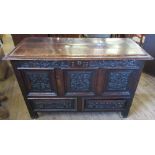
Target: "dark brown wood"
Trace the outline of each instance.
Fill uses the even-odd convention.
[[[56,112],[60,111],[58,112],[69,111],[77,111],[77,99],[75,98],[28,98],[29,102],[32,107],[34,111],[34,112],[38,112],[38,111],[40,112],[47,111],[45,112],[49,111]]]
[[[11,60],[18,81],[31,116],[33,118],[38,117],[37,112],[46,111],[50,111],[54,112],[59,111],[78,111],[82,112],[91,111],[106,111],[121,112],[123,117],[127,117],[138,83],[143,66],[145,60],[149,60],[153,58],[148,54],[138,45],[130,39],[95,39],[85,38],[81,39],[65,38],[61,39],[51,38],[27,38],[20,43],[4,60]]]
[[[17,43],[19,43],[24,39],[28,37],[53,37],[68,38],[79,38],[80,34],[12,34],[12,38],[15,46],[19,44]]]
[[[56,69],[56,74],[57,84],[57,88],[60,88],[58,90],[59,96],[64,96],[65,92],[64,91],[65,87],[64,89],[64,80],[63,73],[61,69]]]
[[[150,60],[151,56],[147,54],[144,50],[133,41],[131,39],[123,38],[125,39],[115,38],[109,38],[105,39],[97,38],[50,38],[42,37],[38,38],[32,37],[31,38],[27,38],[22,41],[10,54],[7,58],[10,60],[38,60],[36,59],[43,60],[75,60],[96,60],[100,59],[103,60],[111,60],[115,59],[119,60],[124,59],[148,60]]]
[[[22,78],[21,76],[22,80],[23,79],[27,94],[27,96],[40,96],[38,95],[44,96],[57,96],[57,89],[56,84],[55,71],[52,69],[43,69],[45,70],[39,69],[29,69],[25,68],[21,69],[21,68],[17,70],[20,70]],[[43,77],[45,73],[46,75],[47,73],[46,82],[48,82],[49,86],[48,91],[47,89],[45,94],[45,92],[41,95],[42,91],[46,88],[41,88],[40,92],[39,90],[38,92],[38,88],[32,84],[33,81],[31,80],[31,76],[36,76],[38,77],[38,81],[34,81],[37,83],[41,85],[40,81],[39,81],[42,75]],[[50,79],[52,80],[47,80]]]
[[[80,95],[84,96],[82,95],[89,96],[96,95],[96,90],[97,90],[96,86],[97,86],[96,84],[98,79],[97,78],[97,71],[94,69],[85,69],[77,68],[75,69],[67,69],[63,70],[64,76],[64,83],[63,81],[65,88],[64,90],[65,94],[63,95],[68,96],[82,96]],[[68,77],[70,77],[69,74],[77,74],[74,76],[78,75],[76,76],[81,76],[81,74],[88,74],[86,73],[91,74],[91,84],[89,90],[90,91],[84,91],[86,90],[82,91],[81,89],[77,88],[77,90],[73,91],[75,90],[70,89],[69,85],[70,86],[72,81],[71,81],[72,79]],[[77,87],[83,87],[79,85],[78,85]],[[80,81],[83,82],[85,81]]]
[[[16,77],[18,81],[18,83],[20,87],[22,94],[26,104],[30,114],[31,118],[37,118],[38,116],[37,112],[34,112],[32,108],[32,107],[28,101],[26,90],[26,86],[24,85],[24,81],[23,80],[25,79],[22,78],[20,70],[19,71],[16,67],[16,65],[14,61],[11,61],[12,66],[14,70]]]
[[[98,90],[96,92],[98,93],[96,94],[100,96],[101,94],[102,96],[103,90],[105,90],[106,82],[105,84],[106,80],[106,74],[105,76],[106,72],[106,71],[102,69],[98,69],[98,73],[97,78],[98,78],[96,82],[97,87],[98,86],[96,89]]]
[[[49,34],[49,37],[54,37],[67,38],[79,38],[80,36],[80,34]]]
[[[11,35],[15,46],[19,44],[17,43],[19,43],[24,39],[28,37],[48,37],[48,34],[13,34]]]

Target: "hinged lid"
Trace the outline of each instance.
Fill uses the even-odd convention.
[[[85,60],[83,59],[90,60],[110,60],[114,59],[115,60],[128,59],[147,60],[151,60],[152,58],[149,54],[144,51],[141,47],[132,40],[131,39],[123,38],[109,38],[105,39],[99,38],[59,38],[37,37],[31,37],[25,39],[20,43],[17,46],[9,55],[4,58],[7,60],[60,60],[71,60],[69,59],[76,60]]]

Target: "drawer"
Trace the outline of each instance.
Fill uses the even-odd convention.
[[[32,98],[34,99],[28,99],[30,104],[34,111],[77,111],[77,102],[76,98],[68,98],[70,99],[63,98],[59,99],[61,98],[46,99],[44,98],[36,99]]]
[[[117,111],[125,109],[126,105],[126,100],[113,100],[97,99],[84,99],[83,102],[83,111]]]

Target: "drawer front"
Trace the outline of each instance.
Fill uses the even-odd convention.
[[[72,98],[68,99],[64,98],[60,99],[57,98],[53,99],[29,99],[29,102],[32,107],[34,111],[77,111],[77,102],[75,98]]]
[[[95,99],[84,99],[83,104],[83,110],[86,111],[112,111],[123,110],[126,106],[126,100],[111,100]]]

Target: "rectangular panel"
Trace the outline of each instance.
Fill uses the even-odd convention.
[[[130,70],[123,70],[119,71],[121,70],[117,71],[119,70],[116,71],[112,70],[114,71],[110,71],[108,75],[108,79],[107,88],[108,91],[125,91],[129,89],[128,87],[129,77],[132,71]]]
[[[29,99],[30,104],[34,110],[35,111],[77,111],[77,102],[75,98],[67,98],[69,99],[63,98],[55,98],[53,99]]]
[[[70,96],[79,95],[95,95],[96,91],[96,83],[97,73],[96,75],[97,70],[89,69],[70,69],[66,70],[63,70],[64,74],[64,79],[65,91],[65,95],[72,95]]]
[[[36,96],[41,95],[45,96],[47,95],[56,96],[57,92],[56,87],[56,83],[54,70],[44,70],[30,69],[27,69],[19,71],[21,72],[22,78],[24,82],[24,84],[26,88],[26,90],[29,96],[38,95]]]
[[[117,69],[119,70],[107,70],[106,75],[106,82],[105,80],[106,85],[104,86],[103,87],[103,95],[112,96],[117,96],[117,95],[121,96],[121,95],[125,96],[129,96],[133,94],[135,87],[135,86],[138,81],[137,82],[139,71],[140,70],[121,69]]]
[[[84,99],[83,106],[83,110],[86,111],[116,111],[125,109],[126,105],[126,101],[124,100],[112,100],[96,99]]]

